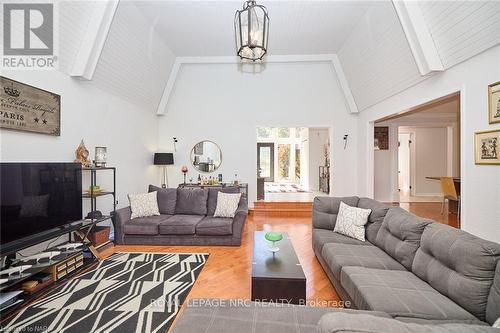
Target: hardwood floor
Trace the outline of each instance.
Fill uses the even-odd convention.
[[[251,267],[253,247],[253,230],[272,230],[288,232],[307,279],[307,300],[311,305],[332,306],[338,305],[340,300],[329,280],[316,258],[312,249],[311,240],[311,218],[297,217],[268,217],[250,216],[245,227],[242,245],[238,247],[231,247],[213,246],[209,247],[199,246],[134,246],[128,245],[122,246],[118,245],[101,253],[103,258],[115,252],[177,252],[210,253],[209,258],[193,288],[189,294],[188,299],[197,298],[243,299],[250,299],[251,292]]]
[[[123,245],[108,249],[101,253],[101,257],[105,258],[115,252],[177,252],[210,253],[209,258],[186,300],[197,298],[240,299],[251,299],[251,270],[253,246],[253,230],[259,230],[288,232],[307,279],[307,300],[309,305],[326,306],[341,306],[341,301],[327,276],[315,256],[311,244],[311,216],[293,217],[293,212],[287,212],[274,217],[272,213],[250,214],[245,226],[243,239],[241,247],[230,247],[214,246],[210,247],[196,246],[141,246]],[[457,215],[445,213],[440,215],[441,203],[423,203],[419,202],[395,204],[419,216],[429,218],[458,228]]]
[[[311,217],[272,216],[272,214],[251,214],[248,219],[244,231],[242,246],[236,247],[170,246],[135,246],[130,245],[118,246],[104,251],[101,255],[105,257],[115,252],[188,252],[209,253],[210,257],[188,297],[193,298],[250,299],[251,267],[253,245],[253,230],[273,230],[287,232],[290,237],[307,278],[307,301],[321,302],[325,301],[333,304],[340,300],[329,280],[316,258],[311,245]],[[445,213],[440,215],[441,203],[419,203],[404,203],[398,204],[403,208],[419,216],[429,218],[458,228],[457,215]]]

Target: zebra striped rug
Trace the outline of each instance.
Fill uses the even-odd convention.
[[[208,258],[208,254],[181,253],[116,253],[98,264],[96,269],[74,279],[23,310],[12,319],[3,329],[7,332],[117,332],[123,333],[136,332],[166,332],[170,326]]]

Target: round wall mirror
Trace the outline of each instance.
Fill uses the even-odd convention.
[[[201,172],[209,173],[213,172],[219,168],[222,162],[222,153],[218,145],[211,141],[206,140],[198,143],[194,146],[191,152],[191,162],[195,169]]]

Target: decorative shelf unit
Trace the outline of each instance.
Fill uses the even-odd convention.
[[[76,232],[80,238],[84,239],[88,239],[88,236],[92,230],[97,224],[107,220],[111,220],[116,211],[116,167],[95,167],[91,168],[82,168],[82,172],[90,172],[90,190],[82,194],[82,199],[89,199],[91,203],[91,212],[97,210],[97,198],[105,196],[113,196],[113,211],[108,215],[103,215],[101,218],[93,219],[88,220],[92,223],[88,229],[85,234],[82,230]],[[97,172],[111,171],[113,176],[113,191],[104,191],[94,192],[94,188],[97,184]],[[105,248],[112,242],[109,240],[101,244],[95,246],[90,244],[89,248],[96,256],[100,249],[101,250]]]

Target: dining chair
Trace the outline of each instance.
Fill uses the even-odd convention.
[[[440,179],[443,195],[443,200],[441,210],[441,214],[445,213],[444,212],[445,202],[448,198],[448,201],[453,200],[458,202],[457,209],[457,217],[459,220],[460,216],[460,197],[457,193],[454,181],[452,177],[440,177]]]

